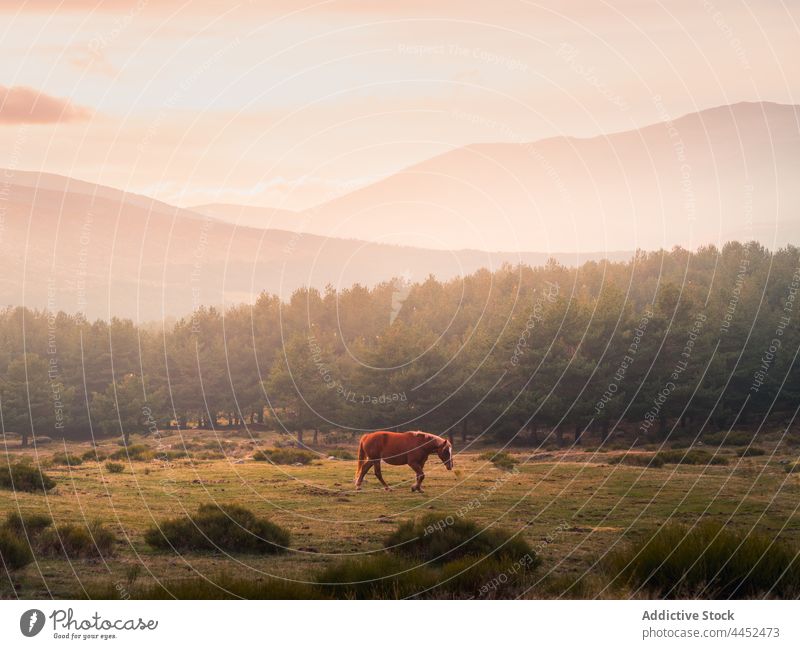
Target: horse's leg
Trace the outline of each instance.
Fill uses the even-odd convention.
[[[381,467],[381,463],[380,459],[375,461],[374,468],[374,473],[377,478],[387,491],[392,490],[389,486],[384,480],[382,476]]]
[[[409,464],[410,467],[415,471],[416,475],[416,480],[415,485],[411,487],[412,492],[415,491],[422,492],[421,485],[424,478],[423,470],[421,465],[417,464]]]
[[[363,464],[360,472],[355,484],[356,490],[360,490],[362,484],[366,475],[369,470],[373,465],[373,461],[368,459]]]

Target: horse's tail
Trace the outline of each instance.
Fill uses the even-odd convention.
[[[357,483],[363,467],[364,463],[367,459],[367,455],[366,451],[364,447],[364,439],[362,438],[359,444],[358,455],[358,459],[357,466],[355,474],[355,482]]]

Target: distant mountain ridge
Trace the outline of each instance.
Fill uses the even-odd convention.
[[[739,104],[705,111],[633,131],[592,138],[552,138],[531,144],[478,144],[450,151],[314,208],[300,212],[222,205],[184,209],[133,193],[52,174],[7,170],[2,176],[0,235],[0,303],[85,313],[90,317],[126,316],[142,321],[185,315],[202,304],[219,306],[251,301],[263,290],[286,297],[299,287],[370,285],[402,276],[418,282],[431,274],[444,280],[507,263],[543,264],[550,256],[568,266],[599,259],[626,260],[636,248],[655,249],[755,239],[772,248],[800,241],[796,180],[800,171],[800,108],[773,104]]]
[[[633,130],[585,138],[553,137],[535,142],[474,144],[439,154],[374,183],[302,212],[277,210],[229,205],[209,205],[192,208],[221,219],[253,225],[261,221],[291,230],[300,222],[309,233],[443,249],[453,246],[489,250],[577,250],[695,247],[732,239],[755,239],[772,248],[800,239],[800,193],[795,180],[800,172],[800,107],[767,102],[743,103],[711,108]]]
[[[25,306],[84,313],[88,318],[128,317],[143,322],[186,315],[199,306],[220,306],[252,302],[262,290],[288,298],[298,287],[309,286],[322,290],[328,285],[343,288],[355,284],[370,285],[400,277],[422,282],[430,273],[443,280],[508,263],[543,264],[551,255],[567,265],[604,257],[621,260],[631,257],[626,251],[585,255],[569,253],[490,253],[476,250],[440,251],[291,232],[283,230],[242,227],[133,194],[62,177],[9,171],[4,183],[0,235],[0,305]]]

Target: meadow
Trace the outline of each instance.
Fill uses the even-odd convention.
[[[615,582],[607,567],[609,554],[651,537],[665,521],[687,525],[712,522],[745,535],[758,533],[796,550],[800,545],[800,474],[792,471],[800,449],[800,438],[760,432],[757,447],[705,445],[691,449],[691,442],[630,447],[622,440],[600,447],[586,439],[583,446],[560,447],[549,441],[536,448],[456,447],[456,471],[448,472],[433,457],[426,467],[425,494],[410,492],[413,474],[407,467],[384,466],[384,476],[394,489],[384,492],[370,473],[361,493],[353,490],[355,440],[320,446],[311,458],[288,457],[289,464],[272,463],[262,451],[287,443],[287,439],[269,431],[165,431],[159,440],[135,434],[125,447],[115,439],[98,442],[54,442],[24,449],[13,436],[6,437],[3,466],[22,460],[41,466],[57,485],[45,493],[0,489],[0,516],[45,514],[55,525],[101,522],[114,535],[113,548],[95,557],[36,556],[27,566],[6,572],[0,580],[0,598],[138,597],[158,582],[170,586],[199,579],[211,584],[238,578],[250,584],[282,584],[303,589],[321,573],[349,560],[368,561],[384,554],[385,539],[407,521],[472,521],[481,528],[498,527],[527,542],[541,564],[512,595],[533,598],[582,597],[648,597],[651,591]],[[205,503],[243,506],[290,532],[289,551],[277,554],[237,552],[179,551],[154,547],[145,541],[147,530],[169,518],[192,515]],[[458,597],[492,596],[481,584],[492,578],[491,567],[459,591]]]

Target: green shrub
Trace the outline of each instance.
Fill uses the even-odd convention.
[[[703,465],[728,465],[730,461],[726,457],[703,450],[697,449],[693,449],[688,451],[672,450],[667,450],[659,451],[655,456],[659,458],[666,464]]]
[[[491,556],[499,560],[510,560],[515,561],[527,555],[532,557],[534,569],[540,562],[532,548],[521,536],[512,537],[510,533],[498,528],[483,529],[473,522],[466,519],[451,516],[443,518],[434,514],[430,514],[415,522],[409,521],[402,523],[395,532],[386,539],[384,545],[391,553],[420,562],[434,562],[441,563],[469,556],[482,558]]]
[[[287,465],[300,464],[307,465],[319,457],[314,453],[302,449],[288,448],[275,448],[256,451],[252,458],[257,461],[268,461],[277,464]]]
[[[223,459],[227,456],[221,452],[208,451],[204,451],[195,455],[195,458],[201,460],[212,460]]]
[[[53,455],[50,460],[53,465],[76,466],[81,465],[83,461],[81,457],[73,454],[62,452],[58,452]]]
[[[518,594],[539,563],[532,552],[516,560],[491,558],[480,560],[473,557],[465,557],[448,563],[441,567],[438,578],[439,582],[433,593],[437,595],[445,594],[456,597],[466,597],[484,599],[510,598]]]
[[[120,449],[112,453],[108,456],[110,460],[151,461],[155,456],[155,452],[149,447],[143,444],[134,444]]]
[[[321,592],[330,597],[350,599],[455,598],[489,598],[509,597],[518,592],[533,569],[526,558],[518,562],[491,558],[465,557],[443,564],[419,562],[386,553],[380,553],[366,557],[346,559],[323,570],[315,579]]]
[[[356,456],[348,450],[342,449],[332,449],[326,452],[328,456],[331,456],[341,460],[356,460]]]
[[[20,461],[9,464],[0,464],[0,487],[17,491],[38,492],[45,492],[53,488],[56,483],[51,477],[44,473],[37,467],[26,461]]]
[[[720,432],[702,435],[702,439],[704,443],[715,445],[738,446],[746,446],[752,443],[755,434],[744,431],[733,431],[729,432],[721,431]]]
[[[659,468],[663,467],[665,463],[664,459],[657,454],[630,453],[610,458],[609,457],[608,464],[620,464],[650,468]]]
[[[791,462],[785,465],[784,470],[788,473],[800,473],[800,461],[794,461],[796,462]]]
[[[382,553],[371,556],[343,560],[323,570],[315,579],[324,594],[341,599],[400,599],[416,596],[436,586],[438,582],[436,569],[418,564],[407,559]]]
[[[786,598],[796,598],[800,593],[800,560],[792,549],[763,535],[754,533],[746,534],[729,530],[713,523],[702,523],[691,530],[676,524],[666,525],[652,535],[610,555],[605,565],[617,581],[635,589],[643,589],[646,595],[661,598],[692,598],[697,597],[718,599],[759,597],[770,595]]]
[[[228,505],[204,504],[199,507],[197,514],[193,517],[179,517],[164,521],[159,525],[146,531],[144,540],[151,546],[162,549],[191,550],[272,554],[286,551],[291,537],[287,531],[264,518],[258,518],[249,510],[237,505]]]
[[[512,455],[504,451],[492,452],[494,451],[488,451],[481,454],[478,459],[485,461],[489,461],[493,463],[495,467],[505,470],[511,470],[518,462]]]
[[[108,461],[105,465],[106,470],[110,473],[114,474],[118,474],[124,472],[124,464],[116,462]]]
[[[6,570],[14,570],[19,569],[27,565],[33,561],[33,556],[26,538],[15,535],[11,530],[4,528],[0,528],[0,566],[4,566]]]
[[[7,516],[2,528],[21,536],[36,537],[42,531],[52,524],[52,520],[48,515],[35,513],[21,515],[16,512],[11,512]]]
[[[214,576],[167,580],[141,587],[130,587],[121,588],[119,581],[111,582],[90,583],[86,587],[86,596],[92,599],[121,599],[127,596],[134,599],[157,600],[177,599],[182,600],[212,600],[235,599],[272,600],[299,600],[316,599],[321,596],[311,585],[274,578],[264,577],[233,577],[225,575]]]
[[[83,461],[94,461],[101,462],[107,459],[108,455],[102,452],[95,448],[93,448],[83,453],[81,457]]]
[[[760,447],[751,446],[741,449],[737,452],[737,456],[741,457],[762,456],[766,454],[766,450]]]
[[[98,521],[88,525],[70,523],[58,526],[54,529],[48,529],[42,535],[38,543],[38,549],[43,556],[64,557],[71,559],[109,557],[113,555],[115,538],[113,534]]]
[[[179,449],[175,450],[167,450],[155,452],[150,459],[153,459],[164,462],[180,459],[189,458],[190,456],[188,450]]]

